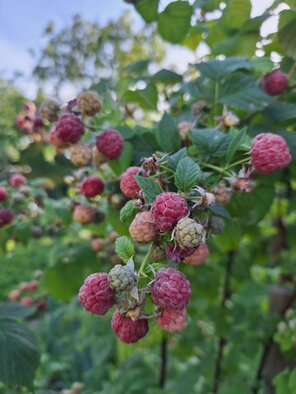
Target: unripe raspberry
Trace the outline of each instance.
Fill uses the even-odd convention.
[[[164,330],[171,333],[181,332],[182,331],[186,328],[187,324],[187,312],[185,308],[181,310],[163,310],[162,314],[157,319],[157,324]]]
[[[10,183],[12,187],[16,188],[27,183],[27,181],[25,177],[23,175],[19,174],[13,174],[10,179]]]
[[[210,219],[210,228],[213,234],[220,234],[224,231],[225,225],[225,224],[224,220],[220,217],[216,216],[212,216]]]
[[[95,212],[94,208],[90,207],[81,204],[76,206],[75,205],[73,217],[74,221],[76,221],[82,224],[88,224],[90,223],[94,220],[96,212]]]
[[[152,298],[155,304],[164,309],[171,310],[181,310],[185,308],[189,301],[191,293],[191,287],[189,282],[186,278],[183,273],[171,268],[161,268],[157,273],[154,281],[151,286],[151,292]]]
[[[134,198],[138,198],[140,190],[140,188],[137,183],[134,177],[135,174],[136,176],[139,172],[140,168],[135,166],[129,168],[121,175],[120,182],[120,188],[122,192],[126,197],[136,199]]]
[[[121,264],[121,259],[115,254],[111,256],[111,262],[113,266],[120,264]]]
[[[182,262],[185,258],[189,256],[195,252],[195,248],[194,247],[186,248],[181,248],[178,246],[170,245],[167,247],[166,254],[168,258],[168,259],[176,263],[178,263]]]
[[[187,215],[189,211],[187,205],[186,201],[180,194],[172,192],[163,192],[157,196],[155,200],[152,205],[151,212],[153,218],[157,227],[162,231],[170,231],[179,220]]]
[[[287,89],[288,87],[288,79],[286,75],[282,71],[278,70],[274,70],[271,72],[266,74],[263,78],[260,84],[261,89],[265,91],[268,95],[274,96],[283,94]]]
[[[56,127],[52,127],[49,133],[49,139],[50,143],[56,147],[58,149],[65,149],[68,145],[68,144],[60,139],[57,133]]]
[[[10,301],[18,301],[20,297],[21,293],[21,291],[17,289],[13,290],[10,292],[8,297]]]
[[[40,116],[36,116],[33,120],[32,129],[33,133],[40,134],[44,132],[44,128],[45,126],[43,120]],[[35,140],[35,141],[39,141],[41,140],[40,137],[36,137]]]
[[[8,208],[0,208],[0,228],[11,223],[13,220],[14,219],[14,215],[12,211]]]
[[[27,115],[32,116],[34,116],[36,111],[36,107],[34,103],[32,102],[26,102],[24,105],[24,109]]]
[[[89,198],[94,197],[103,193],[104,189],[104,184],[102,180],[98,177],[96,176],[90,176],[86,178],[85,178],[82,183],[80,187],[81,192],[84,196]]]
[[[2,187],[0,187],[0,201],[5,201],[7,199],[8,195],[6,188]]]
[[[34,301],[32,297],[25,297],[21,300],[21,304],[25,306],[32,306],[34,303]]]
[[[84,133],[84,129],[83,125],[81,121],[78,117],[73,114],[69,113],[65,113],[59,117],[56,127],[57,137],[64,142],[74,144],[78,142]]]
[[[76,393],[74,394],[79,393],[84,389],[85,385],[83,383],[79,382],[74,382],[71,387],[71,389]]]
[[[107,162],[108,158],[104,156],[101,152],[100,153],[95,145],[92,150],[92,161],[94,165],[98,168],[103,164]]]
[[[188,132],[192,130],[193,128],[193,127],[192,123],[185,121],[181,122],[178,125],[179,134],[182,140],[186,140],[187,136],[188,136]]]
[[[98,238],[95,238],[91,240],[91,244],[92,250],[96,253],[98,253],[104,250],[105,246],[104,241],[102,239]]]
[[[24,185],[19,188],[19,192],[21,193],[27,197],[29,197],[30,196],[32,192],[32,188],[26,185]]]
[[[21,193],[17,192],[12,194],[12,199],[13,203],[18,203],[16,204],[23,203],[25,201],[26,197]]]
[[[81,93],[78,97],[77,101],[77,105],[79,110],[83,115],[92,116],[96,115],[97,113],[101,111],[101,100],[99,96],[96,92],[91,91],[88,91]]]
[[[149,243],[157,237],[158,233],[158,229],[155,225],[150,211],[146,212],[141,212],[137,214],[129,227],[129,231],[132,239],[136,242],[143,243]]]
[[[111,160],[115,159],[120,156],[121,153],[123,148],[124,142],[123,138],[119,132],[113,129],[109,129],[104,131],[96,137],[96,145],[97,149],[102,155]]]
[[[58,117],[58,112],[59,108],[56,102],[53,100],[48,99],[43,102],[40,107],[40,114],[42,118],[50,122],[53,122],[57,121]]]
[[[100,315],[104,315],[115,303],[115,295],[112,289],[110,288],[108,280],[108,275],[105,273],[94,273],[89,276],[85,279],[84,283],[81,287],[78,295],[80,302],[86,310],[92,313]]]
[[[251,160],[254,167],[257,173],[262,174],[268,174],[285,167],[289,164],[292,159],[291,155],[287,146],[285,140],[282,136],[271,133],[260,133],[253,139],[251,147]]]
[[[72,146],[71,146],[70,150],[71,156],[71,160],[74,165],[80,167],[84,166],[88,166],[92,160],[92,149],[88,145],[82,144],[77,144]]]
[[[111,270],[108,275],[108,278],[110,286],[114,291],[118,292],[125,291],[129,291],[135,287],[137,282],[137,275],[134,270],[127,265],[123,265],[117,264]]]
[[[35,270],[33,273],[33,277],[36,279],[40,279],[43,275],[43,271],[41,270]]]
[[[133,321],[131,318],[122,316],[119,311],[115,311],[112,317],[111,325],[112,329],[122,342],[127,343],[127,344],[136,342],[147,334],[149,328],[147,319],[141,319]]]
[[[212,191],[215,197],[216,202],[220,203],[222,205],[226,205],[230,202],[232,194],[232,192],[231,188],[227,187],[226,186],[224,183],[220,182],[214,187]]]
[[[235,114],[229,111],[229,112],[226,113],[223,119],[224,125],[227,127],[231,127],[235,126],[239,124],[240,120]]]
[[[194,265],[196,266],[201,264],[204,263],[207,258],[209,254],[209,250],[207,244],[205,243],[201,243],[196,249],[194,253],[184,259],[184,263],[190,265]]]
[[[191,109],[192,114],[196,117],[199,117],[204,109],[206,109],[209,105],[206,101],[202,100],[200,100],[192,104]]]
[[[198,223],[194,220],[190,218],[181,218],[177,224],[174,231],[174,238],[180,247],[181,248],[194,248],[200,244],[204,236],[204,229],[202,225]]]
[[[153,250],[151,256],[151,260],[154,262],[161,262],[161,261],[166,259],[166,253],[164,247],[161,245],[157,245]]]

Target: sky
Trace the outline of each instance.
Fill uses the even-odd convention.
[[[36,90],[36,86],[30,77],[30,72],[35,61],[29,53],[30,48],[38,51],[44,44],[44,38],[42,38],[42,33],[48,22],[54,22],[57,28],[61,28],[64,24],[69,24],[73,15],[78,13],[88,20],[97,21],[103,24],[111,19],[116,19],[125,11],[134,8],[122,0],[49,0],[45,1],[35,0],[0,0],[0,76],[9,77],[16,71],[22,72],[24,76],[19,82],[20,88],[33,98]],[[184,65],[192,60],[193,54],[176,47],[170,48],[170,56],[167,60],[167,66],[171,65],[176,59],[182,59]],[[253,5],[252,16],[260,15],[272,2],[272,0],[252,0]],[[276,30],[276,19],[274,18],[265,23],[264,31],[268,32]],[[140,18],[136,12],[132,12],[136,23],[141,23]],[[168,0],[161,0],[162,8],[170,1]],[[179,64],[180,71],[183,64]]]

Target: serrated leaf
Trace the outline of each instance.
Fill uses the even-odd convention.
[[[249,18],[251,10],[252,5],[250,0],[228,0],[227,5],[223,12],[223,15],[220,21],[221,25],[226,29],[230,30],[235,29],[239,29],[244,21]]]
[[[167,6],[164,11],[159,14],[158,21],[158,30],[162,38],[170,42],[175,43],[181,42],[186,36],[190,28],[190,23],[193,10],[192,6],[187,3],[182,1],[175,1]]]
[[[171,118],[167,113],[165,113],[158,126],[158,138],[161,149],[165,152],[173,152],[179,149],[180,147],[180,138],[178,130],[175,124]]]
[[[132,220],[137,211],[137,209],[135,206],[135,204],[136,200],[130,200],[121,208],[120,213],[120,220],[124,222],[128,222]]]
[[[226,163],[230,163],[238,149],[239,149],[246,135],[247,129],[246,127],[236,133],[232,139],[228,147],[226,154]]]
[[[198,152],[204,159],[215,158],[224,156],[228,148],[231,138],[229,135],[215,129],[196,129],[191,132],[191,138]]]
[[[291,58],[296,59],[296,9],[290,10],[285,10],[280,13],[278,37],[281,44],[286,51],[288,56],[293,57]]]
[[[188,157],[181,159],[177,167],[175,175],[175,183],[178,189],[183,192],[187,192],[195,186],[197,182],[198,177],[200,174],[200,168],[198,164],[194,162],[191,158]]]
[[[139,104],[140,107],[146,110],[157,110],[158,93],[156,88],[154,84],[150,83],[143,89],[134,90],[130,90],[126,91],[123,98],[128,102],[135,103]]]
[[[127,236],[124,236],[117,238],[115,244],[115,250],[120,259],[126,263],[135,255],[135,251],[133,243],[130,238],[126,237]]]
[[[158,8],[159,0],[138,0],[135,6],[136,9],[145,21],[145,22],[149,23],[157,19],[158,15]]]
[[[183,79],[181,75],[174,72],[170,70],[164,69],[163,69],[159,71],[150,78],[152,82],[156,84],[159,83],[166,85],[173,85],[182,81],[182,79]]]
[[[149,64],[151,63],[151,59],[144,59],[146,60],[141,60],[128,64],[123,70],[129,74],[135,74],[137,75],[147,71],[148,69]]]
[[[174,154],[169,156],[167,165],[171,168],[175,170],[177,167],[180,161],[181,160],[186,157],[187,157],[187,149],[185,148],[181,148],[179,151]]]
[[[35,309],[36,308],[23,306],[22,304],[14,302],[6,302],[0,304],[0,319],[17,319],[27,317],[34,313]]]
[[[220,80],[226,77],[233,72],[240,69],[251,70],[252,66],[248,59],[244,58],[239,58],[231,57],[224,60],[211,60],[206,62],[202,62],[194,66],[201,72],[202,75],[207,77],[213,80]]]
[[[292,120],[296,118],[296,105],[292,103],[276,100],[278,101],[272,102],[266,107],[263,112],[264,117],[265,116],[272,121],[277,122],[284,122],[290,120]]]
[[[163,190],[159,184],[151,179],[143,177],[136,175],[134,177],[138,185],[144,194],[145,198],[148,203],[152,203],[155,199],[157,195],[163,192]]]

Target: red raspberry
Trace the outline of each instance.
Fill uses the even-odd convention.
[[[13,221],[14,217],[14,215],[12,211],[8,208],[0,208],[0,227],[1,227],[5,225],[9,224]]]
[[[25,297],[21,300],[21,304],[25,306],[32,306],[34,302],[33,298],[31,297]]]
[[[40,312],[44,311],[47,307],[48,305],[47,301],[43,300],[41,301],[39,301],[37,305],[37,307]]]
[[[156,238],[158,234],[158,230],[153,221],[152,217],[151,212],[141,212],[136,215],[129,228],[129,230],[131,237],[135,242],[144,243],[148,243],[155,239]]]
[[[151,213],[157,227],[162,231],[170,231],[179,220],[187,215],[189,211],[187,205],[186,201],[180,194],[172,192],[163,192],[157,196],[152,206]]]
[[[115,311],[112,317],[111,325],[113,330],[120,340],[127,344],[136,342],[147,334],[149,328],[147,319],[141,319],[133,321],[131,318],[122,316],[119,311]]]
[[[102,239],[98,238],[95,238],[91,240],[91,246],[92,250],[96,253],[98,253],[104,250],[105,246],[104,241]]]
[[[196,248],[194,253],[184,259],[184,263],[188,264],[189,265],[200,265],[205,262],[209,254],[209,252],[208,245],[204,243],[202,244],[201,244]]]
[[[90,177],[85,178],[80,186],[81,192],[85,197],[94,197],[98,195],[103,193],[104,189],[104,184],[102,180],[98,177],[96,176],[88,176]]]
[[[166,253],[167,257],[172,261],[176,263],[178,263],[182,262],[185,258],[189,256],[195,252],[195,248],[182,248],[182,250],[179,246],[169,245],[167,248]]]
[[[17,188],[19,186],[26,184],[27,180],[26,179],[23,175],[19,174],[13,174],[10,179],[10,183],[12,187]]]
[[[33,291],[34,291],[38,289],[39,285],[37,281],[33,280],[29,282],[28,282],[24,289],[22,290],[24,291],[28,291],[26,292]]]
[[[260,133],[253,139],[251,147],[251,155],[252,163],[256,170],[260,174],[268,174],[285,167],[289,164],[292,159],[291,155],[284,139],[282,136],[269,133]]]
[[[98,151],[104,156],[111,160],[115,159],[120,156],[122,149],[123,149],[124,141],[122,137],[119,132],[114,129],[109,129],[107,130],[106,130],[96,137],[96,146]]]
[[[56,127],[57,137],[61,140],[66,143],[70,143],[74,144],[78,142],[83,134],[84,134],[84,129],[83,124],[80,119],[76,116],[70,113],[66,113],[66,114],[61,115],[58,120]]]
[[[10,301],[18,301],[20,297],[21,293],[21,291],[17,289],[13,290],[9,293],[9,297],[8,295]]]
[[[0,187],[0,201],[5,201],[7,199],[8,195],[6,188],[2,187]]]
[[[104,315],[115,303],[115,296],[113,290],[109,287],[108,276],[106,273],[95,273],[90,275],[85,279],[84,283],[81,287],[78,295],[80,302],[86,310],[92,313],[100,315]]]
[[[185,308],[181,310],[174,311],[170,310],[164,310],[161,315],[157,319],[157,324],[164,330],[171,333],[181,332],[182,331],[186,328],[187,324],[187,312]]]
[[[189,282],[186,278],[183,273],[171,268],[161,268],[157,273],[154,281],[151,286],[151,293],[154,303],[164,309],[171,310],[182,310],[188,303],[190,298],[191,292],[191,287]]]
[[[138,193],[140,192],[140,188],[134,178],[134,175],[136,175],[139,173],[140,167],[138,167],[134,166],[129,168],[121,175],[120,184],[120,188],[122,192],[126,197],[136,199],[134,198],[138,198]]]
[[[57,131],[55,127],[54,127],[50,130],[49,135],[49,140],[52,145],[53,145],[58,149],[63,149],[67,147],[68,145],[68,144],[62,141],[58,136]]]
[[[278,70],[274,70],[271,72],[266,74],[263,78],[260,84],[261,89],[267,93],[269,95],[274,96],[283,94],[287,89],[288,87],[288,79],[286,75],[282,71]]]
[[[94,209],[95,208],[89,207],[81,204],[76,206],[75,205],[73,217],[74,221],[76,221],[82,224],[88,224],[92,222],[95,218],[95,215],[96,213]]]

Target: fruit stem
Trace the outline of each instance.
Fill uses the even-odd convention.
[[[146,265],[149,260],[151,255],[154,248],[154,244],[152,243],[149,248],[147,253],[142,261],[140,268],[138,272],[138,276],[140,279],[141,275],[143,277],[148,277],[146,276],[148,275],[144,274],[144,270]]]
[[[230,176],[232,175],[228,172],[227,172],[226,168],[221,168],[211,164],[207,163],[200,163],[201,165],[205,167],[210,168],[220,173],[221,174],[225,174],[229,176]]]
[[[164,166],[166,165],[161,164],[160,167],[166,171],[174,174],[174,171],[168,167]]]
[[[250,160],[248,156],[247,158],[242,159],[225,167],[225,170],[227,170],[240,164],[242,164],[248,162]]]

